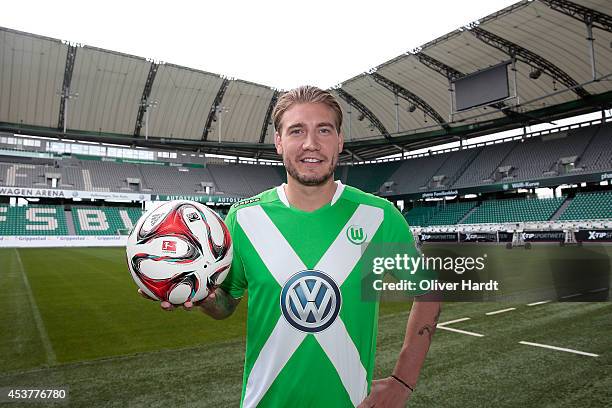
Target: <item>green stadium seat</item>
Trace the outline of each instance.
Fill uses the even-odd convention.
[[[138,220],[142,214],[141,210],[137,208],[111,207],[96,207],[72,206],[71,211],[75,230],[78,235],[116,235],[123,231],[124,232],[130,230]]]
[[[463,221],[463,224],[492,223],[517,222],[542,221],[546,221],[550,219],[557,210],[564,200],[564,198],[533,199],[509,199],[489,200],[485,201]]]
[[[560,217],[559,220],[579,220],[612,219],[612,191],[604,191],[602,192],[581,192],[577,193],[573,200]]]
[[[10,236],[23,235],[67,235],[68,231],[63,206],[41,205],[32,205],[20,207],[11,207],[3,204],[0,208],[0,235]]]

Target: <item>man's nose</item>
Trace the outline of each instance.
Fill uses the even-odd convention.
[[[317,134],[316,135],[316,130],[313,130],[306,133],[306,137],[302,146],[304,150],[319,150],[320,146]]]

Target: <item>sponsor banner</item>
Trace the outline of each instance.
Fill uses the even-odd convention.
[[[151,198],[154,201],[163,201],[182,200],[186,200],[199,202],[204,203],[227,204],[232,204],[240,201],[244,199],[243,197],[222,196],[208,195],[152,195]]]
[[[497,242],[497,234],[488,232],[475,232],[471,233],[460,233],[460,242]]]
[[[0,195],[3,196],[26,197],[49,198],[70,199],[74,198],[91,199],[112,199],[136,201],[148,201],[152,198],[150,194],[134,193],[112,192],[81,191],[73,190],[34,188],[10,187],[0,186]]]
[[[423,233],[419,235],[420,242],[457,242],[457,233],[448,232],[450,233]]]
[[[580,230],[575,233],[576,240],[582,242],[612,242],[612,230]]]
[[[111,236],[0,236],[0,248],[34,248],[57,247],[121,247],[126,246],[128,237],[120,235],[113,235]]]
[[[565,233],[562,231],[525,231],[521,233],[522,239],[526,242],[563,242],[565,239]]]
[[[459,194],[458,190],[445,190],[443,191],[438,191],[422,193],[422,198],[435,198],[440,197],[455,196]]]

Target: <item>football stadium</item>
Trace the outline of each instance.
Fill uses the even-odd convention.
[[[402,211],[423,254],[433,256],[486,258],[489,271],[476,277],[482,282],[493,276],[512,287],[500,296],[452,296],[443,303],[440,320],[415,391],[408,403],[412,407],[612,407],[612,311],[610,281],[612,262],[612,2],[605,0],[523,0],[428,42],[329,89],[342,106],[344,144],[334,176],[344,184],[388,200]],[[144,213],[170,200],[195,200],[225,218],[231,206],[288,181],[284,165],[274,146],[273,108],[285,90],[218,74],[0,26],[0,306],[0,389],[64,389],[67,400],[46,401],[1,397],[2,406],[145,406],[152,407],[239,406],[245,360],[247,304],[243,301],[229,320],[215,320],[197,311],[161,312],[159,304],[139,297],[125,258],[128,236]],[[411,303],[389,297],[380,303],[374,379],[391,374],[403,342]]]

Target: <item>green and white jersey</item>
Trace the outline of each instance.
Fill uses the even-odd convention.
[[[231,271],[221,287],[235,298],[241,298],[248,289],[247,341],[242,399],[243,407],[282,407],[289,406],[310,407],[331,406],[335,407],[356,406],[367,396],[374,366],[377,329],[378,303],[362,301],[360,259],[365,248],[372,243],[412,243],[413,256],[418,256],[409,227],[403,216],[390,202],[337,182],[337,190],[330,203],[313,212],[306,212],[289,206],[283,185],[233,205],[226,219],[234,244],[234,256]]]

